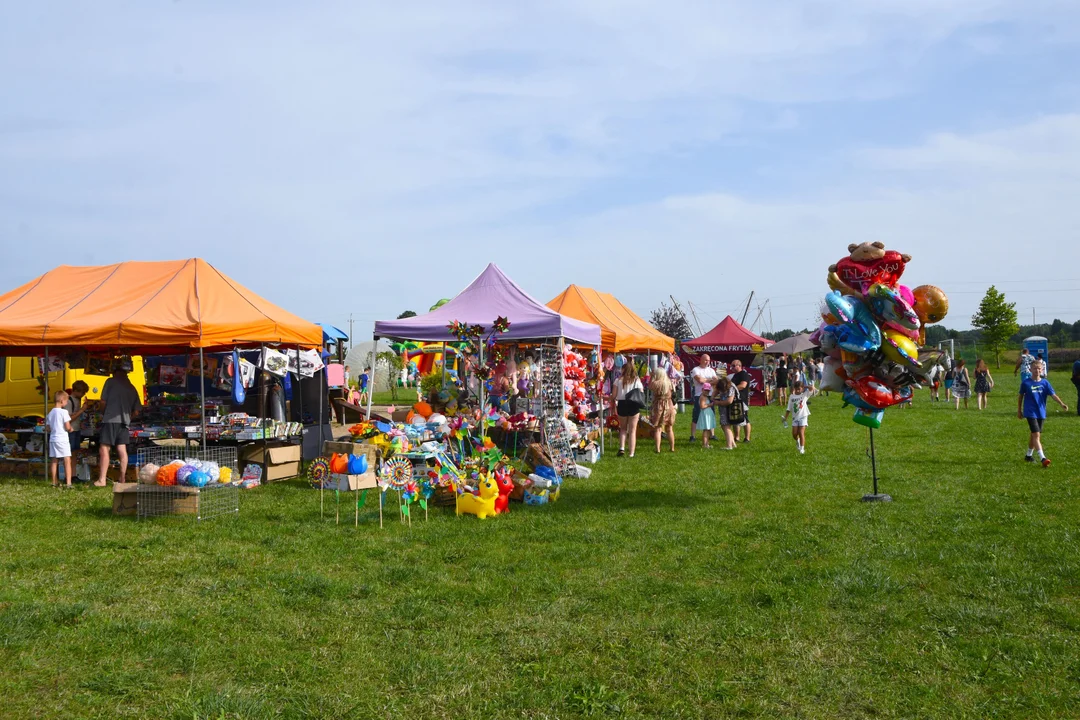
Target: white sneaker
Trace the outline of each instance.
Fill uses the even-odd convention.
[[[805,450],[804,446],[800,445],[798,445],[798,450],[799,454],[805,454]]]

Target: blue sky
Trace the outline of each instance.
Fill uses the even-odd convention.
[[[852,241],[881,240],[914,256],[905,280],[942,286],[954,301],[946,326],[966,327],[985,287],[995,282],[1027,317],[1079,319],[1080,82],[1080,4],[1063,0],[833,0],[770,2],[589,0],[519,3],[473,0],[392,4],[348,2],[104,2],[24,3],[8,9],[0,34],[0,231],[8,262],[0,264],[0,288],[9,289],[57,265],[200,256],[261,294],[304,317],[346,326],[352,312],[358,337],[369,333],[372,322],[452,296],[492,260],[542,302],[574,282],[614,293],[643,315],[671,294],[698,307],[703,326],[735,311],[752,289],[775,329],[813,323],[826,269]]]

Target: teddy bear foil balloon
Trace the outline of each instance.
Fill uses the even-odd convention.
[[[948,299],[940,288],[928,284],[911,289],[900,282],[911,256],[887,249],[880,241],[848,245],[849,255],[830,266],[827,280],[830,290],[821,309],[823,323],[811,337],[827,355],[821,389],[842,392],[845,403],[856,406],[855,422],[873,428],[880,427],[884,409],[909,399],[914,388],[929,381],[929,373],[942,357],[941,351],[925,348],[925,326],[942,320],[948,312]]]

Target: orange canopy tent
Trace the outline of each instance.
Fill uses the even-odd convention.
[[[0,297],[0,352],[18,348],[22,354],[39,353],[46,348],[79,347],[90,349],[119,349],[144,354],[178,348],[222,350],[271,344],[312,348],[322,346],[323,329],[278,307],[230,279],[202,259],[159,262],[127,262],[104,266],[61,266]]]
[[[546,305],[562,315],[601,326],[601,348],[617,352],[644,351],[674,352],[674,340],[660,332],[610,294],[572,284]]]

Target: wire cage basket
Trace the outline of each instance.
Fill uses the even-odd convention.
[[[239,488],[233,485],[213,483],[202,487],[191,487],[179,485],[165,486],[140,483],[136,491],[137,501],[137,515],[140,519],[173,515],[194,515],[199,521],[239,512]],[[237,447],[188,448],[182,445],[165,445],[140,448],[135,456],[135,466],[140,468],[148,464],[164,466],[176,460],[187,461],[192,460],[216,463],[219,468],[230,468],[234,479],[239,477]]]
[[[233,485],[224,485],[214,484],[199,488],[183,486],[164,486],[140,484],[137,489],[137,515],[139,519],[175,515],[193,515],[200,521],[231,514],[239,514],[239,488]]]
[[[220,467],[228,467],[232,470],[234,477],[238,477],[239,469],[237,447],[209,447],[205,449],[196,447],[189,448],[182,445],[172,445],[158,446],[139,448],[135,456],[135,465],[138,469],[147,464],[162,466],[176,460],[187,460],[212,461]]]

